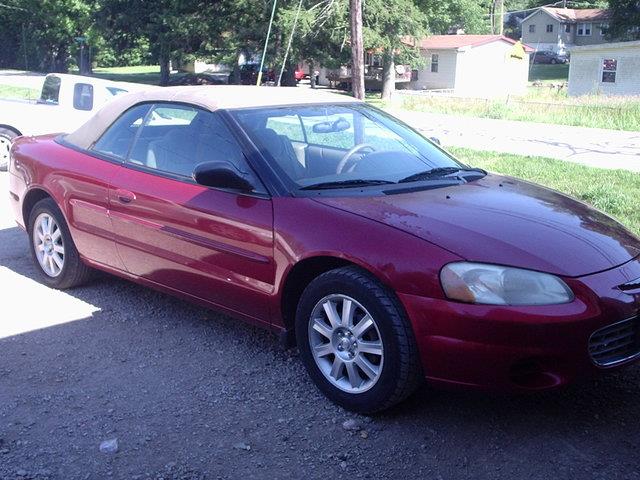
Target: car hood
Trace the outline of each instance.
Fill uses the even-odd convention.
[[[531,183],[497,175],[489,174],[482,179],[456,186],[398,194],[361,197],[315,197],[321,203],[350,212],[405,231],[446,249],[468,260],[513,266],[547,272],[563,276],[576,277],[609,269],[624,263],[640,254],[640,240],[613,219],[581,202],[549,189]]]

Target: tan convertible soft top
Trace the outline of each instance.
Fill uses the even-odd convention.
[[[323,91],[292,87],[229,86],[205,86],[151,87],[150,89],[118,96],[107,104],[82,126],[65,137],[66,141],[81,148],[88,149],[98,140],[103,133],[120,115],[131,107],[142,102],[167,101],[187,103],[210,110],[274,106],[284,105],[359,102],[360,101],[348,96]]]

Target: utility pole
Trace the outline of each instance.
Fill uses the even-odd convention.
[[[364,56],[363,43],[362,0],[350,0],[350,16],[351,38],[351,48],[352,52],[351,59],[352,66],[351,68],[352,90],[355,98],[363,100],[365,92],[364,83]]]
[[[504,30],[504,21],[505,23],[504,14],[504,0],[499,0],[500,4],[500,15],[499,34],[503,36]]]

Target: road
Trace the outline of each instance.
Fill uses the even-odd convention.
[[[391,113],[430,137],[438,137],[444,146],[464,147],[477,150],[545,157],[568,161],[601,168],[624,169],[640,173],[640,132],[633,132],[516,121],[490,119],[412,111],[401,109],[389,109]]]
[[[295,351],[283,351],[273,335],[221,315],[104,274],[87,286],[60,293],[42,285],[30,260],[25,234],[14,225],[7,207],[6,172],[0,176],[0,278],[2,305],[0,326],[0,479],[281,479],[387,479],[629,479],[640,478],[640,367],[634,367],[551,393],[514,397],[440,391],[424,386],[406,402],[388,412],[370,418],[350,414],[324,399],[307,377]],[[100,452],[101,442],[118,439],[117,453]],[[346,420],[355,420],[354,430],[343,428]]]

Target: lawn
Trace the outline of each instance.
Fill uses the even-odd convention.
[[[151,65],[149,66],[133,66],[121,67],[97,68],[93,70],[93,75],[98,78],[115,81],[126,82],[140,83],[152,85],[158,85],[160,80],[160,65]]]
[[[520,178],[544,185],[572,196],[590,204],[616,218],[636,234],[640,234],[640,211],[637,207],[637,200],[640,196],[640,174],[621,170],[598,169],[568,162],[538,157],[531,157],[450,147],[448,150],[463,162],[495,172]]]
[[[5,99],[12,99],[31,100],[39,98],[40,92],[36,90],[28,88],[9,85],[0,85],[0,98]]]
[[[566,92],[544,86],[542,87],[530,87],[527,95],[523,97],[509,97],[502,99],[481,99],[431,95],[397,95],[400,108],[411,110],[489,118],[557,124],[632,131],[640,131],[640,97],[607,97],[601,96],[567,97]]]
[[[531,82],[535,81],[552,82],[566,82],[568,78],[569,64],[558,64],[554,65],[548,64],[531,64],[529,71],[529,81]]]

